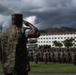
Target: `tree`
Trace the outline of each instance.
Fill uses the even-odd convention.
[[[53,44],[58,47],[59,47],[59,48],[63,46],[63,44],[57,41],[53,41]]]
[[[74,43],[72,42],[76,39],[71,38],[69,39],[67,39],[63,41],[64,46],[68,48],[73,46]]]
[[[43,47],[44,49],[48,49],[49,48],[50,50],[51,46],[52,45],[44,45]]]
[[[42,48],[46,49],[50,49],[51,47],[51,45],[42,45],[38,47],[40,48],[38,49],[42,49]]]
[[[39,49],[42,49],[43,48],[42,44],[40,47],[39,45]]]

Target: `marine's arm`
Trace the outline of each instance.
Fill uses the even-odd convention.
[[[36,38],[40,36],[40,34],[38,30],[35,26],[28,22],[23,20],[23,22],[26,26],[30,27],[31,30],[28,32],[28,37],[31,38]]]

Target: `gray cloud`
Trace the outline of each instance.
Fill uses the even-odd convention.
[[[0,14],[3,15],[11,15],[9,14],[13,13],[13,11],[9,9],[7,8],[9,7],[6,7],[1,4],[0,5]]]
[[[35,21],[34,19],[35,23],[39,29],[43,29],[51,27],[63,27],[61,26],[70,27],[75,27],[76,21],[75,22],[76,18],[76,0],[0,0],[0,15],[4,16],[8,16],[7,17],[11,15],[13,13],[18,12],[23,14],[24,18],[31,16],[34,16],[32,15],[36,16],[36,20]]]

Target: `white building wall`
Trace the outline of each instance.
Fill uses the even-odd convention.
[[[44,34],[40,35],[40,36],[37,40],[37,44],[38,46],[43,45],[51,45],[51,47],[56,47],[53,45],[53,41],[56,41],[54,40],[61,42],[65,40],[65,39],[74,38],[76,41],[76,33],[70,33],[68,34]],[[76,42],[75,43],[76,45]],[[63,45],[63,47],[64,47],[64,46]]]

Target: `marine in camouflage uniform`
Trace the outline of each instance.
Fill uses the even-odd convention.
[[[5,75],[28,75],[28,70],[29,70],[28,68],[29,64],[28,57],[28,53],[26,47],[27,42],[27,38],[29,38],[38,37],[39,35],[39,33],[36,27],[33,26],[33,25],[26,21],[22,20],[22,14],[13,14],[12,17],[12,24],[14,25],[12,25],[7,29],[3,32],[1,33],[0,38],[0,43],[1,51],[0,49],[1,53],[1,61],[3,69]],[[27,35],[26,30],[26,29],[22,27],[22,23],[26,24],[25,25],[30,27],[31,29],[28,33]]]

